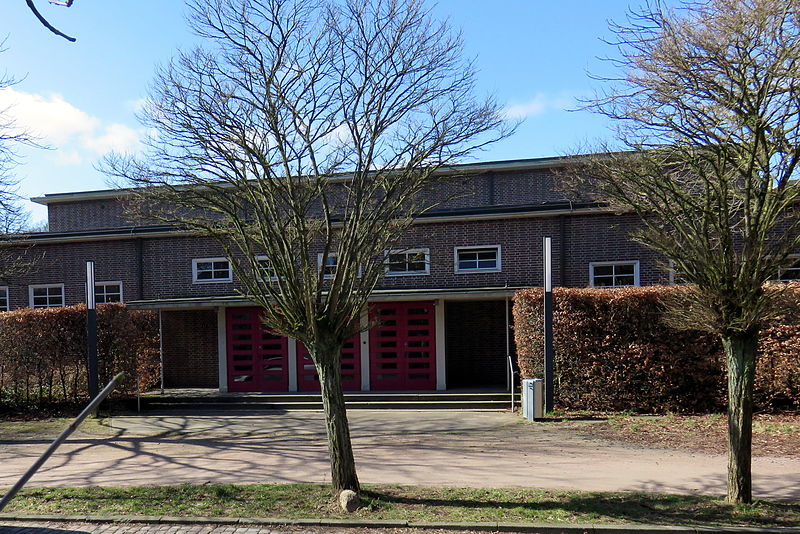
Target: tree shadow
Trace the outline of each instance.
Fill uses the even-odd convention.
[[[90,534],[90,531],[84,530],[67,529],[46,527],[23,525],[6,525],[0,524],[0,534],[7,532],[10,534]]]
[[[522,497],[518,500],[503,500],[476,498],[422,498],[395,494],[390,491],[369,489],[362,491],[366,499],[406,507],[442,508],[444,513],[450,508],[464,508],[477,511],[484,510],[491,515],[499,510],[514,510],[512,521],[519,521],[518,515],[531,515],[544,512],[558,512],[576,516],[586,516],[601,521],[613,520],[633,524],[653,524],[690,526],[717,526],[722,524],[744,526],[796,527],[800,504],[786,503],[758,503],[748,506],[725,505],[720,499],[711,500],[708,496],[641,493],[584,493],[572,495],[561,492],[548,500],[528,502]]]

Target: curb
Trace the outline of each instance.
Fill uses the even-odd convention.
[[[37,515],[6,513],[0,513],[0,521],[39,522],[122,523],[193,525],[213,524],[218,525],[262,526],[279,527],[284,526],[358,528],[404,528],[463,531],[508,532],[551,534],[641,534],[650,532],[676,534],[800,534],[800,529],[794,528],[722,527],[699,527],[683,526],[612,524],[570,524],[566,525],[541,523],[467,522],[421,522],[398,520],[303,519],[257,518],[211,517],[145,516],[96,516],[74,515]]]

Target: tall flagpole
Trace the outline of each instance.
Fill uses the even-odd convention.
[[[87,368],[89,397],[93,399],[99,394],[99,379],[97,349],[97,319],[95,303],[95,284],[94,261],[86,261],[86,295],[87,317]]]
[[[544,378],[545,400],[545,411],[549,412],[553,411],[554,405],[554,376],[553,315],[552,276],[552,252],[551,237],[543,237],[544,292],[543,313],[544,317]]]

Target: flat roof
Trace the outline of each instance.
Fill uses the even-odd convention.
[[[561,156],[559,157],[550,157],[469,163],[445,166],[438,170],[436,174],[476,173],[498,171],[511,171],[558,167],[582,156]],[[133,189],[127,188],[110,189],[57,193],[48,193],[41,196],[29,198],[33,202],[44,205],[91,200],[100,200],[121,198],[130,195]]]
[[[432,300],[438,299],[453,300],[495,300],[511,297],[517,290],[526,289],[532,286],[502,286],[498,287],[454,288],[439,289],[433,288],[398,289],[376,289],[371,294],[369,301]],[[125,303],[130,309],[151,310],[204,309],[223,307],[242,306],[251,306],[255,305],[248,297],[240,295],[156,299],[129,301]]]

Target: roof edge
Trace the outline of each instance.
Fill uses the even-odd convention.
[[[444,166],[436,171],[436,175],[506,171],[514,171],[561,167],[581,157],[580,155],[572,156],[556,156],[537,158],[505,160],[459,164]],[[134,191],[133,187],[112,189],[83,191],[59,193],[50,193],[30,198],[30,201],[38,204],[45,205],[93,200],[121,199],[128,196]]]

